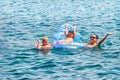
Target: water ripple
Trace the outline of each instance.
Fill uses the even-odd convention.
[[[38,0],[34,1],[26,0],[1,0],[0,7],[0,69],[1,73],[0,74],[0,80],[120,80],[120,70],[119,65],[120,67],[120,45],[119,47],[120,39],[120,5],[120,0],[96,0],[98,1],[92,0],[67,0],[69,1],[63,0],[58,1],[56,0],[51,1],[45,0]],[[101,48],[87,50],[83,50],[57,49],[53,49],[49,51],[45,52],[34,48],[35,42],[36,39],[40,39],[44,36],[49,36],[49,42],[53,44],[54,34],[57,32],[59,27],[65,23],[69,23],[77,26],[77,30],[82,36],[84,42],[89,42],[89,37],[91,34],[95,34],[99,35],[100,40],[107,32],[113,32],[114,34],[109,36],[104,42],[101,46]]]
[[[101,69],[103,67],[100,65],[87,65],[80,67],[75,70],[81,70],[90,69],[94,68],[92,69]]]

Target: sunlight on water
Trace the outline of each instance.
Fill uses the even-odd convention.
[[[120,80],[120,45],[119,47],[120,39],[120,0],[59,0],[61,1],[55,0],[51,1],[47,0],[1,0],[0,7],[0,72],[0,80]],[[90,34],[98,34],[101,39],[107,32],[113,32],[114,34],[108,37],[101,46],[101,48],[85,50],[55,49],[48,51],[41,51],[34,48],[35,42],[36,44],[36,39],[40,39],[44,36],[48,36],[52,45],[53,41],[54,35],[58,31],[59,27],[65,23],[69,23],[77,26],[77,30],[81,35],[83,39],[83,42],[88,42]]]

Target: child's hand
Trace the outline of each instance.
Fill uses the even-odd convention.
[[[73,26],[73,29],[76,30],[76,26]]]
[[[68,24],[66,24],[66,28],[69,28],[70,25]]]

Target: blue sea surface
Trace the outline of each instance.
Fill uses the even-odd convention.
[[[120,80],[120,0],[1,0],[0,3],[0,80]],[[65,23],[68,23],[77,26],[77,30],[81,35],[84,42],[89,42],[90,35],[95,34],[99,35],[99,41],[107,32],[113,32],[113,35],[108,36],[108,37],[101,46],[101,48],[92,49],[84,50],[78,49],[74,50],[68,49],[53,49],[49,51],[42,51],[35,49],[36,39],[40,39],[44,36],[48,36],[51,44],[53,43],[54,36],[57,32],[60,26]]]

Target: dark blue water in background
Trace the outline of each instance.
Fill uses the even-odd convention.
[[[0,3],[0,80],[120,80],[120,0],[1,0]],[[36,42],[35,39],[40,39],[44,36],[49,36],[50,42],[51,44],[53,41],[54,35],[58,30],[59,27],[65,23],[69,23],[77,26],[77,30],[82,36],[84,42],[89,42],[89,36],[94,33],[98,35],[101,39],[107,32],[113,32],[114,34],[109,36],[104,42],[101,46],[102,47],[97,49],[83,50],[59,50],[61,49],[55,50],[50,50],[48,54],[43,54],[43,52],[35,49],[34,46]]]

